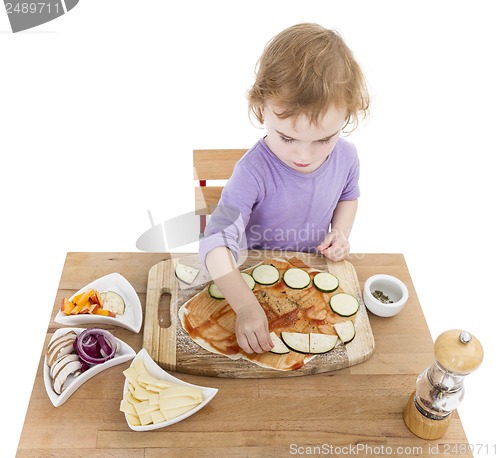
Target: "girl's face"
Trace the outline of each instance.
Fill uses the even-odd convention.
[[[279,106],[267,102],[263,108],[264,123],[268,134],[265,139],[266,143],[271,150],[280,160],[293,169],[304,174],[311,173],[320,167],[334,148],[346,119],[346,111],[332,106],[328,110],[323,117],[319,119],[318,125],[313,124],[307,115],[299,115],[295,120],[291,118],[281,119],[274,113],[281,111]]]

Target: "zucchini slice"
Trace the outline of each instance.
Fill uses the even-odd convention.
[[[348,317],[356,314],[359,308],[359,303],[357,299],[353,296],[349,294],[345,293],[339,293],[332,296],[330,300],[330,306],[332,311],[343,317]]]
[[[253,277],[247,273],[243,272],[241,273],[245,281],[251,290],[253,290],[255,287],[256,283]]]
[[[192,284],[192,283],[199,272],[199,270],[189,266],[181,264],[177,264],[175,268],[175,274],[178,279],[183,282],[187,284]]]
[[[221,293],[219,289],[215,283],[211,283],[208,289],[208,291],[211,297],[215,299],[220,300],[225,299],[224,295]]]
[[[329,335],[316,333],[304,334],[306,333],[282,332],[281,337],[284,344],[293,351],[304,354],[321,354],[329,352],[337,345],[339,338],[337,335]]]
[[[290,349],[296,352],[303,354],[309,354],[309,334],[283,331],[281,334],[281,338],[285,345]]]
[[[354,324],[351,320],[347,320],[347,321],[334,324],[334,327],[341,341],[345,344],[351,342],[354,338],[356,334]]]
[[[290,268],[286,270],[283,276],[283,280],[287,286],[293,289],[303,289],[309,286],[311,279],[309,273],[302,269],[294,267],[295,268]]]
[[[280,278],[280,274],[278,270],[275,266],[267,264],[261,264],[253,269],[252,274],[253,279],[258,283],[264,285],[272,285],[278,282]]]
[[[334,275],[328,272],[319,272],[314,276],[313,281],[314,286],[320,291],[326,293],[334,292],[339,286],[339,282],[338,278]]]
[[[274,346],[270,351],[271,353],[278,354],[286,354],[290,352],[290,350],[289,349],[277,335],[275,332],[271,332],[270,335],[272,341],[274,345]]]
[[[103,306],[102,308],[110,311],[116,314],[116,315],[120,315],[124,314],[125,310],[125,302],[123,298],[117,293],[113,291],[107,291],[103,300]]]
[[[309,336],[309,352],[312,354],[321,354],[326,353],[332,350],[336,345],[338,341],[338,335],[332,335],[316,333],[310,333]]]

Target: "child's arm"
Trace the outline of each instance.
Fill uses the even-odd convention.
[[[338,202],[333,214],[331,225],[331,231],[317,248],[323,255],[334,261],[340,261],[344,259],[348,256],[350,249],[348,238],[353,226],[358,204],[358,200],[344,200]]]
[[[217,286],[237,315],[235,326],[237,341],[241,349],[247,353],[262,353],[271,350],[273,346],[270,337],[267,316],[255,296],[246,283],[237,267],[235,259],[231,251],[225,247],[217,247],[209,252],[206,257],[206,265],[208,270]]]

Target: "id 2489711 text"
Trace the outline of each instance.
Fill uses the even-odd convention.
[[[60,7],[59,2],[50,3],[48,2],[29,2],[24,3],[15,3],[17,4],[9,3],[5,4],[7,14],[39,14],[46,13],[50,14],[52,13],[59,14],[59,9]]]

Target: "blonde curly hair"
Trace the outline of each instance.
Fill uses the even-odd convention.
[[[316,124],[332,104],[347,111],[345,127],[350,124],[353,130],[357,127],[360,115],[366,118],[370,101],[365,79],[362,70],[354,58],[352,53],[338,33],[313,23],[303,23],[289,27],[270,40],[256,66],[256,80],[248,93],[249,111],[263,124],[262,109],[266,102],[271,102],[282,110],[276,114],[280,119],[295,118],[302,113],[308,115],[311,121]]]

